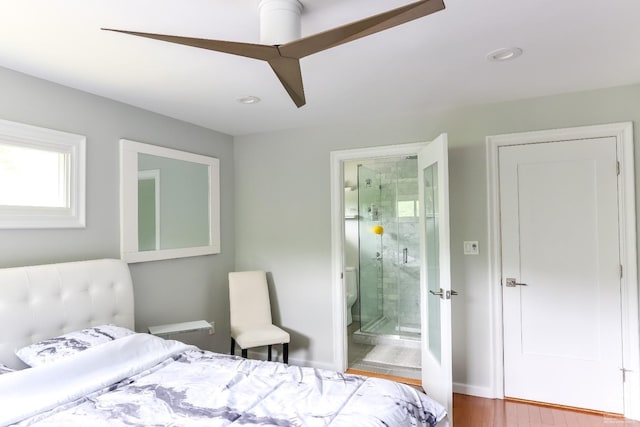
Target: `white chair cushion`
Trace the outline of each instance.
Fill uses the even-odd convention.
[[[264,325],[260,326],[253,326],[245,328],[240,327],[232,328],[231,335],[239,346],[244,349],[275,344],[290,343],[290,335],[286,332],[278,327],[273,325]]]

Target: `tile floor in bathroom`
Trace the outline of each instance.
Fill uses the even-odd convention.
[[[421,379],[421,369],[394,365],[394,360],[389,360],[389,363],[375,363],[362,360],[375,346],[374,345],[357,343],[353,341],[353,333],[360,328],[359,322],[355,321],[347,328],[348,336],[348,367],[352,369],[377,373],[413,379]]]

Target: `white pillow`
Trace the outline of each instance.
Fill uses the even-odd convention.
[[[5,365],[0,363],[0,375],[14,371],[14,370],[10,368]]]
[[[34,367],[49,363],[80,352],[94,346],[126,336],[136,333],[128,329],[110,324],[85,329],[65,334],[55,338],[47,339],[30,345],[16,351],[16,355],[24,362],[28,365]]]

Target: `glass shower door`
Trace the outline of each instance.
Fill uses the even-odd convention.
[[[363,165],[358,165],[358,200],[359,220],[358,224],[359,248],[359,289],[361,332],[374,332],[374,326],[383,316],[382,294],[383,266],[382,259],[382,233],[378,234],[374,231],[381,231],[380,226],[380,212],[381,194],[380,173]]]
[[[381,336],[415,339],[419,339],[421,334],[420,286],[419,232],[417,158],[391,158],[358,166],[360,283],[361,331]]]
[[[397,283],[397,332],[400,338],[419,339],[421,334],[420,289],[419,285],[420,277],[419,236],[419,200],[418,178],[417,157],[411,157],[397,161],[397,172],[396,195],[395,199],[396,209],[398,257]]]

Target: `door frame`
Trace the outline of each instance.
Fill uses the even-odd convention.
[[[617,141],[617,153],[620,164],[619,187],[618,192],[619,218],[620,257],[623,268],[621,281],[622,303],[622,327],[623,361],[625,369],[629,369],[624,384],[624,415],[628,418],[640,421],[640,338],[637,263],[635,185],[633,135],[633,122],[623,122],[608,124],[489,136],[486,137],[489,242],[488,242],[490,295],[492,319],[491,335],[492,341],[491,349],[493,393],[495,398],[504,398],[503,336],[500,220],[498,151],[500,146],[525,144],[605,137],[615,137]]]
[[[345,266],[344,231],[344,161],[375,159],[398,156],[408,156],[417,155],[421,148],[425,148],[429,141],[420,142],[342,150],[330,152],[331,198],[331,263],[333,346],[333,369],[342,373],[348,368],[348,350],[346,328],[346,298],[343,280],[343,274]]]

